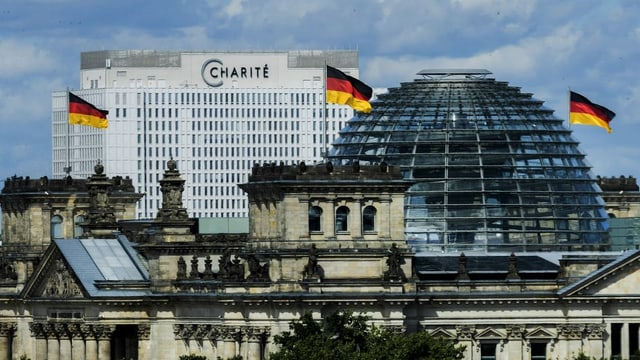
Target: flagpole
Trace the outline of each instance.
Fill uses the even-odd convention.
[[[66,167],[62,170],[68,175],[66,176],[70,176],[71,169],[70,162],[70,135],[69,112],[69,89],[67,86],[66,93],[66,108],[67,112],[66,127]]]
[[[322,136],[323,156],[325,163],[328,157],[326,140],[328,131],[327,130],[327,123],[326,119],[327,115],[327,104],[326,100],[327,86],[327,62],[325,59],[323,70],[323,91],[321,96],[323,100],[322,102],[323,106],[322,111],[322,116],[323,132]]]
[[[567,107],[567,116],[568,128],[571,129],[571,122],[570,118],[571,114],[571,90],[569,86],[567,88],[567,100],[568,98]]]

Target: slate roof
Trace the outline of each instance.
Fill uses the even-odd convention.
[[[418,256],[414,259],[416,272],[421,279],[439,279],[446,280],[453,276],[457,275],[460,261],[460,256],[443,255],[441,256]],[[505,276],[509,270],[509,255],[471,255],[466,257],[466,268],[469,275],[476,278],[491,278]],[[548,278],[557,274],[559,270],[559,265],[553,263],[540,256],[534,255],[519,255],[515,257],[518,274],[522,277],[533,278]]]
[[[146,264],[138,255],[124,235],[114,239],[62,239],[54,240],[55,244],[88,295],[92,297],[124,297],[148,295],[152,292],[148,289],[149,277]]]

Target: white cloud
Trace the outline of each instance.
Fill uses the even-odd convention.
[[[364,67],[363,75],[375,80],[377,85],[385,85],[379,81],[386,79],[397,79],[396,81],[404,81],[413,79],[412,75],[425,68],[485,68],[493,72],[498,72],[502,77],[512,79],[530,79],[539,75],[544,69],[564,66],[570,61],[581,39],[581,33],[568,27],[560,28],[548,36],[525,38],[513,44],[508,44],[483,52],[464,57],[441,56],[431,57],[376,57],[368,61]]]
[[[239,15],[242,14],[243,10],[243,0],[231,0],[229,4],[224,9],[227,16],[231,18]]]
[[[129,28],[123,28],[115,33],[109,43],[118,44],[116,49],[163,49],[196,50],[205,49],[211,45],[212,41],[207,34],[207,29],[203,26],[194,26],[177,29],[169,36],[160,36],[153,33]]]
[[[26,42],[21,40],[9,38],[0,39],[0,67],[0,78],[19,78],[28,74],[47,72],[55,68],[55,63],[51,60],[54,56],[44,49],[38,47],[31,42]]]

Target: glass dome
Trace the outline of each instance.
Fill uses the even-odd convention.
[[[348,122],[332,146],[328,159],[337,164],[349,164],[356,160],[363,164],[384,162],[401,167],[404,177],[416,182],[407,192],[405,198],[405,233],[407,241],[416,251],[461,252],[609,250],[608,220],[600,190],[576,141],[560,119],[539,100],[506,83],[490,78],[488,70],[424,70],[418,73],[422,77],[378,96],[370,114],[358,114]]]

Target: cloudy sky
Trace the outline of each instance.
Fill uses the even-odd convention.
[[[394,87],[405,81],[412,81],[419,70],[429,68],[487,68],[497,80],[506,81],[544,101],[560,118],[567,119],[567,91],[568,87],[617,112],[611,135],[599,127],[573,126],[574,133],[593,168],[594,175],[613,176],[625,175],[640,176],[640,120],[634,113],[640,106],[640,1],[634,0],[355,0],[160,0],[149,1],[131,0],[90,1],[82,0],[5,0],[0,2],[0,179],[15,174],[34,177],[51,174],[51,138],[50,113],[52,92],[79,86],[79,61],[81,52],[106,49],[215,50],[357,49],[360,53],[360,78],[375,88]]]

